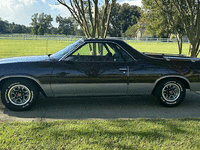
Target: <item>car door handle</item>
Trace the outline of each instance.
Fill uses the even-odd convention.
[[[127,68],[119,68],[119,71],[127,71]]]

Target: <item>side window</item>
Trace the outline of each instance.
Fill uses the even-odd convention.
[[[122,48],[117,45],[116,46],[119,51],[120,51],[123,58],[126,62],[130,62],[134,60],[122,49]]]
[[[113,49],[109,51],[114,51],[114,53],[113,57],[115,61],[124,61],[129,62],[134,60],[121,48],[121,47],[116,44],[110,43],[106,44],[109,45],[110,49]]]
[[[114,44],[110,43],[87,43],[80,48],[71,55],[75,61],[95,61],[112,62],[123,62],[131,59],[132,61],[132,58],[121,49],[120,48],[120,47]]]
[[[108,55],[110,55],[109,51],[106,48],[104,44],[105,43],[88,43],[84,45],[71,55],[75,60],[76,61],[107,61],[108,59]]]

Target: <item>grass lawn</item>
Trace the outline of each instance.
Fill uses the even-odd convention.
[[[51,40],[50,41],[44,40],[0,40],[0,58],[11,57],[20,56],[37,55],[43,55],[55,53],[57,51],[74,42],[69,41],[65,41]]]
[[[6,40],[0,39],[0,58],[11,57],[18,56],[37,55],[43,55],[55,53],[57,51],[63,48],[72,43],[74,42],[70,41],[66,41],[52,40],[46,41],[48,40]],[[139,43],[131,42],[127,44],[129,44],[136,49],[142,52],[149,52],[178,54],[178,48],[176,43]],[[189,55],[188,54],[189,44],[185,43],[183,45],[183,54]]]
[[[118,150],[131,149],[135,150],[136,149],[157,149],[162,150],[193,149],[200,149],[200,119],[142,119],[124,120],[120,119],[110,120],[99,120],[73,120],[61,121],[45,122],[41,121],[37,122],[4,122],[0,123],[0,149],[3,150],[11,149],[9,150],[30,149],[36,150],[40,149],[44,150],[48,149],[49,150],[56,149],[60,150],[69,149],[92,149],[96,150],[105,149],[113,149]]]
[[[162,53],[177,54],[179,53],[178,48],[178,44],[176,43],[140,43],[130,42],[132,43],[127,43],[139,51],[143,52],[147,52]],[[188,55],[189,49],[189,44],[187,43],[183,43],[183,47],[182,52],[183,50],[182,54],[187,55]]]

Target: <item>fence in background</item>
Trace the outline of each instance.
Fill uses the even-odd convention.
[[[38,35],[20,34],[0,34],[0,39],[4,39],[19,40],[54,40],[71,41],[75,41],[79,39],[84,38],[84,36],[69,36],[51,35]],[[127,42],[142,42],[146,43],[151,42],[158,43],[162,42],[169,43],[175,43],[177,42],[176,38],[171,39],[169,38],[138,38],[120,37],[108,37],[106,38],[111,38],[116,39],[123,40]],[[183,38],[183,43],[189,43],[189,42],[188,38]]]

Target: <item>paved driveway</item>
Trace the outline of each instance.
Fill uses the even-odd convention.
[[[0,121],[10,121],[15,120],[22,121],[27,120],[25,121],[40,120],[48,120],[71,119],[85,119],[98,118],[103,119],[126,118],[180,118],[191,117],[193,118],[200,117],[200,95],[194,93],[187,90],[187,95],[184,101],[177,107],[169,108],[160,106],[156,99],[152,96],[137,96],[115,97],[90,97],[72,98],[46,99],[41,96],[39,101],[31,110],[27,111],[17,112],[8,110],[0,103]]]

